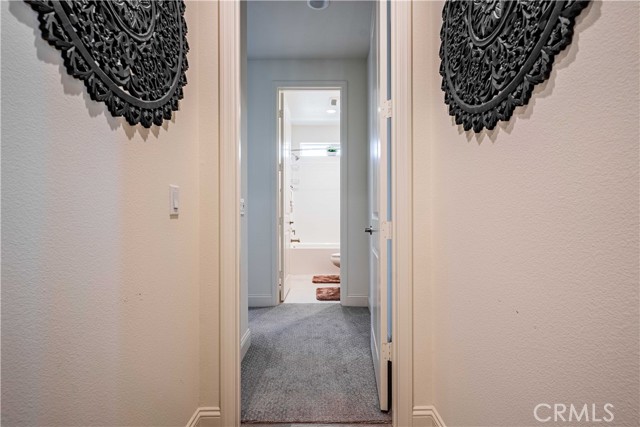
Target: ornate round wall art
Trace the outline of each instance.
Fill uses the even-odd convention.
[[[449,114],[454,116],[457,124],[462,124],[465,130],[479,132],[484,128],[493,129],[499,120],[508,121],[516,107],[527,104],[535,85],[548,79],[555,56],[571,42],[575,17],[587,6],[589,0],[447,0],[443,10],[443,22],[440,33],[441,43],[440,49],[442,89],[445,93],[445,103],[449,105]]]
[[[61,52],[66,69],[71,76],[83,80],[89,94],[93,100],[105,103],[112,116],[124,116],[131,125],[139,123],[148,128],[153,124],[161,125],[164,119],[171,120],[172,112],[178,110],[178,101],[183,98],[183,88],[187,83],[185,73],[188,67],[186,55],[188,50],[186,22],[184,18],[185,5],[183,0],[24,0],[37,12],[43,38]]]

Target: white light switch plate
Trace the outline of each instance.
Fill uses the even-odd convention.
[[[179,213],[179,200],[180,202],[179,193],[179,187],[175,185],[170,185],[170,215],[173,216],[177,216]]]

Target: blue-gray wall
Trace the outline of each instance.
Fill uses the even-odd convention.
[[[277,228],[276,224],[277,184],[277,137],[276,126],[277,86],[286,86],[286,82],[346,82],[346,92],[343,96],[342,107],[346,107],[346,141],[342,141],[343,149],[347,154],[347,163],[343,165],[341,176],[347,180],[342,202],[343,225],[342,229],[341,257],[347,266],[341,270],[342,280],[343,304],[366,306],[368,301],[368,288],[369,276],[367,246],[367,236],[363,231],[367,223],[367,59],[350,59],[346,60],[248,60],[248,145],[247,149],[248,181],[247,215],[248,219],[248,259],[249,263],[248,282],[249,306],[265,306],[277,304]]]

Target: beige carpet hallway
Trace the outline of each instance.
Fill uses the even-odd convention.
[[[252,336],[252,344],[242,363],[242,406],[241,415],[243,423],[280,423],[287,424],[318,423],[352,423],[391,424],[391,414],[379,411],[373,363],[370,351],[370,314],[366,307],[344,307],[339,304],[282,304],[276,307],[249,309],[249,325]]]

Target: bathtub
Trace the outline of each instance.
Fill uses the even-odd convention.
[[[341,252],[339,243],[309,243],[305,242],[299,243],[295,242],[291,244],[290,255],[290,274],[301,275],[328,274],[339,274],[340,269],[332,264],[330,257],[333,253]]]

